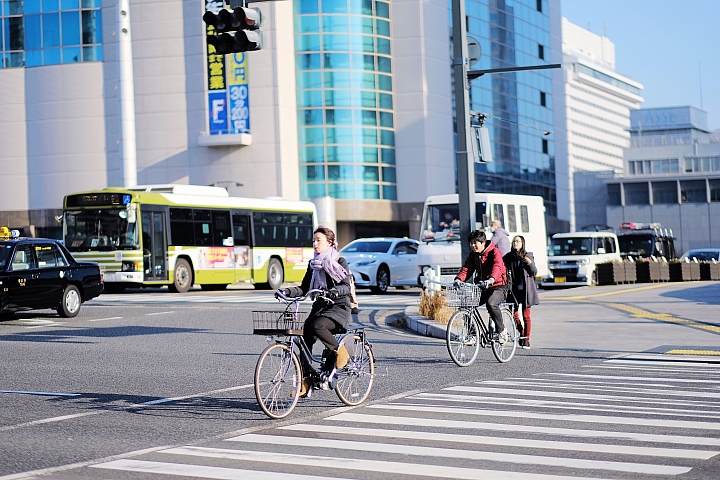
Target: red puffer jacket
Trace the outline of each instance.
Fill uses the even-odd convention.
[[[500,251],[490,240],[486,240],[484,251],[480,254],[471,251],[462,268],[455,278],[464,281],[472,277],[473,273],[479,272],[480,280],[484,281],[492,277],[495,281],[491,288],[502,286],[507,284],[507,271]]]

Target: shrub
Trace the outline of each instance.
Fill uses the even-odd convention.
[[[441,291],[434,292],[426,290],[421,293],[418,308],[418,310],[421,315],[441,323],[447,324],[451,316],[457,309],[448,306],[445,294]]]

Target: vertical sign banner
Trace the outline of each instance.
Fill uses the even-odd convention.
[[[225,60],[225,55],[218,54],[214,46],[207,44],[208,101],[209,123],[209,135],[228,134],[227,96],[225,72],[226,71]],[[215,14],[225,8],[224,0],[206,0],[206,11],[210,11]],[[212,35],[215,33],[213,26],[206,25],[206,35]]]
[[[230,132],[234,134],[245,133],[250,133],[249,102],[247,70],[247,56],[245,52],[228,55],[227,62],[227,67],[229,102]]]

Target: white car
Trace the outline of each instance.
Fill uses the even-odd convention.
[[[340,255],[346,259],[354,279],[356,287],[368,287],[375,293],[385,293],[390,286],[417,286],[417,257],[418,241],[406,238],[389,238],[379,237],[373,238],[358,239],[343,247],[340,251]]]
[[[680,259],[682,261],[692,260],[694,257],[698,261],[712,261],[713,259],[716,261],[720,261],[720,248],[699,248],[697,249],[692,249],[682,255]]]

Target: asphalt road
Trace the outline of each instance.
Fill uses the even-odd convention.
[[[26,313],[0,324],[3,363],[0,368],[0,462],[1,478],[108,478],[157,478],[161,474],[198,478],[271,478],[271,474],[343,478],[514,478],[536,478],[540,475],[603,478],[716,478],[720,467],[720,384],[718,380],[720,344],[720,284],[698,283],[679,285],[582,289],[542,292],[542,304],[534,308],[533,350],[521,350],[509,364],[498,364],[489,350],[483,350],[475,364],[461,370],[449,360],[443,340],[419,336],[389,325],[405,307],[417,301],[418,289],[403,290],[381,298],[361,292],[358,323],[366,327],[379,369],[389,375],[377,377],[368,403],[353,409],[344,408],[333,392],[319,392],[301,403],[286,421],[270,421],[257,406],[252,387],[255,362],[267,339],[252,335],[251,310],[277,309],[269,294],[251,291],[197,292],[184,296],[155,292],[103,296],[84,305],[78,318],[63,321],[49,312]],[[490,440],[475,444],[438,438],[442,433]],[[405,432],[382,437],[387,430]],[[577,443],[607,446],[578,447]]]

